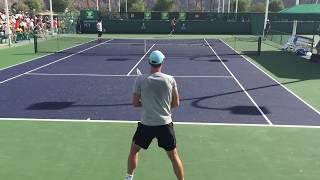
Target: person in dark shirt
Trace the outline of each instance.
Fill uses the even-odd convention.
[[[172,35],[175,31],[176,25],[176,19],[174,16],[173,18],[170,22],[171,28],[171,32],[168,34]]]

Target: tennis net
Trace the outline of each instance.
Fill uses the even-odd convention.
[[[230,46],[235,49],[242,55],[260,55],[261,51],[261,38],[260,36],[248,35],[233,35],[233,36],[222,38],[222,40]]]
[[[218,46],[218,44],[222,42],[217,39],[206,39],[202,38],[190,39],[157,38],[151,39],[103,39],[99,40],[95,37],[91,35],[57,35],[38,38],[35,42],[35,52],[40,53],[63,53],[72,54],[76,53],[94,56],[133,56],[135,55],[140,56],[145,54],[150,48],[164,51],[169,56],[186,57],[203,56],[205,55],[210,56],[212,53],[208,46]],[[249,37],[245,36],[229,36],[229,38],[224,38],[223,40],[235,49],[240,50],[242,54],[259,54],[259,38],[254,36]],[[83,49],[97,45],[98,44],[102,44],[90,50],[79,53],[79,49]],[[84,46],[84,48],[76,48],[79,46]]]
[[[67,50],[69,49],[86,43],[93,43],[96,39],[97,38],[87,37],[82,37],[75,35],[65,35],[58,34],[54,35],[38,36],[34,41],[34,49],[36,53],[56,53],[60,52],[69,53],[67,52],[73,53]]]

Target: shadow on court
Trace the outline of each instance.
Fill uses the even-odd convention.
[[[126,106],[132,106],[132,104],[130,103],[111,104],[91,105],[85,105],[83,104],[77,105],[76,102],[38,102],[40,103],[35,103],[26,108],[28,110],[61,110],[69,108],[80,107],[107,107]],[[255,106],[235,106],[227,108],[219,108],[207,107],[197,104],[201,101],[205,99],[201,98],[200,99],[192,102],[191,105],[194,107],[203,109],[214,110],[218,110],[229,111],[233,114],[255,115],[261,115],[261,114],[257,109]],[[265,114],[267,114],[270,112],[264,107],[260,107]]]

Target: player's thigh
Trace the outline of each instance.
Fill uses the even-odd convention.
[[[133,142],[137,145],[145,149],[148,149],[149,145],[151,144],[152,140],[154,137],[153,133],[150,129],[149,127],[144,125],[139,122],[135,133],[133,137]]]
[[[158,146],[161,147],[167,151],[171,151],[175,149],[176,147],[176,139],[175,132],[173,127],[173,123],[172,123],[165,125],[158,128],[156,134],[156,135],[158,142]]]

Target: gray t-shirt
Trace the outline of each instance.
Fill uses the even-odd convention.
[[[134,93],[140,94],[141,102],[142,106],[141,113],[141,123],[145,125],[156,126],[168,124],[172,122],[171,115],[172,90],[177,87],[176,81],[172,76],[159,72],[147,75],[141,75],[137,77],[135,82],[134,89]]]

